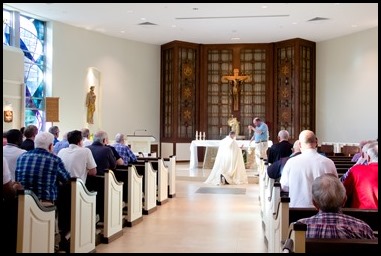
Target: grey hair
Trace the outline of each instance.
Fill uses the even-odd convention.
[[[62,137],[64,139],[62,140],[67,140],[68,136],[68,132],[65,132]]]
[[[94,136],[93,142],[99,142],[103,144],[105,144],[104,140],[107,140],[108,138],[108,134],[104,131],[99,131],[95,133]]]
[[[325,173],[315,179],[312,184],[312,198],[318,208],[325,212],[339,212],[341,209],[346,199],[346,191],[344,186],[340,180],[333,174],[329,173]]]
[[[120,133],[117,133],[115,137],[115,142],[117,143],[121,143],[124,139],[124,134]]]
[[[34,141],[35,147],[36,148],[40,148],[45,149],[50,152],[49,148],[53,143],[54,139],[54,135],[49,132],[41,132],[37,134]]]
[[[49,132],[54,135],[58,135],[56,134],[59,133],[59,127],[57,126],[53,126],[49,128]]]
[[[371,141],[367,141],[367,143],[363,145],[362,150],[361,149],[362,153],[366,153],[368,149],[372,147],[374,144],[379,144],[377,143],[379,142],[375,141],[369,140]]]
[[[82,137],[87,138],[89,138],[90,134],[90,130],[87,128],[83,128],[81,131]]]
[[[289,138],[289,132],[286,130],[281,130],[278,132],[278,136],[280,140],[288,140]]]
[[[366,152],[367,155],[369,156],[370,160],[369,162],[377,162],[378,164],[378,142],[373,142],[372,144],[371,142]]]

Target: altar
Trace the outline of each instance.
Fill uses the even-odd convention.
[[[194,169],[198,167],[198,159],[197,148],[200,147],[219,147],[219,145],[221,140],[194,140],[191,142],[190,149],[190,169]],[[244,148],[242,149],[247,149],[250,147],[249,146],[253,148],[254,146],[254,141],[250,144],[250,140],[236,140],[238,144],[238,146]]]

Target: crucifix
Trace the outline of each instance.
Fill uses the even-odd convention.
[[[233,69],[233,75],[231,76],[224,76],[221,78],[227,80],[232,84],[233,104],[233,111],[238,111],[239,109],[239,103],[240,85],[241,85],[243,81],[247,80],[250,77],[247,75],[239,75],[239,69]]]

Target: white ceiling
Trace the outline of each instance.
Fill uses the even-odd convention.
[[[176,40],[202,44],[249,43],[264,43],[275,42],[295,38],[301,38],[316,42],[323,41],[376,27],[378,27],[378,3],[300,3],[271,3],[267,4],[255,3],[3,3],[3,8],[9,9],[14,8],[24,14],[48,21],[53,20],[112,36],[151,44],[160,45]],[[316,18],[326,18],[326,20],[308,21]],[[145,22],[152,23],[157,25],[138,25]],[[231,38],[241,38],[235,40]]]

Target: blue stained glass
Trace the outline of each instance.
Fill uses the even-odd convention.
[[[44,80],[45,66],[45,55],[44,51],[45,35],[46,31],[45,26],[45,22],[22,15],[20,15],[20,28],[12,28],[20,32],[20,47],[24,54],[24,82],[26,86],[25,103],[25,116],[24,125],[26,126],[32,124],[36,125],[40,129],[44,126],[45,98],[45,84]],[[10,45],[12,33],[10,33],[12,29],[10,21],[11,15],[11,11],[3,10],[3,45]]]
[[[3,11],[3,45],[10,45],[10,13],[6,11]]]
[[[12,28],[20,32],[20,47],[24,54],[24,82],[26,86],[25,103],[25,116],[24,125],[26,126],[32,124],[36,125],[40,129],[44,126],[45,98],[45,84],[44,80],[45,64],[44,46],[45,40],[45,22],[22,15],[20,15],[20,28]],[[3,10],[3,45],[11,45],[11,33],[12,29],[10,21],[11,19],[11,11]]]

